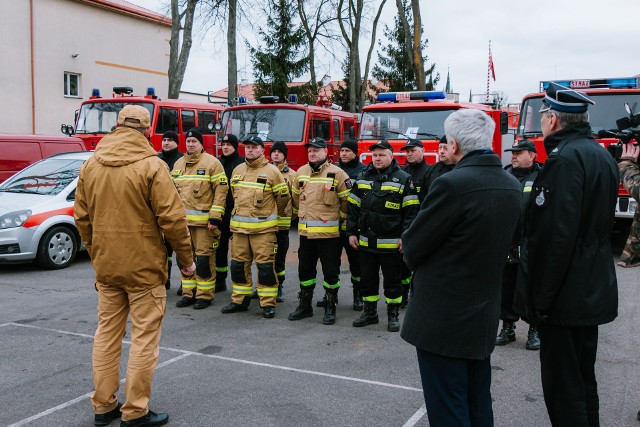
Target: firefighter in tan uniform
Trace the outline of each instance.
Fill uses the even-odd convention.
[[[295,311],[289,315],[289,320],[299,320],[313,315],[312,300],[316,282],[316,266],[319,258],[321,263],[324,277],[323,284],[326,294],[325,314],[321,323],[328,325],[334,324],[336,320],[337,295],[340,285],[339,278],[340,256],[340,221],[347,216],[347,199],[350,193],[351,183],[348,175],[340,167],[327,162],[327,143],[321,138],[315,138],[307,144],[309,163],[302,166],[298,171],[298,177],[294,181],[292,191],[294,209],[298,209],[300,242],[298,254],[299,262],[299,279],[300,283],[299,304]]]
[[[192,248],[195,255],[196,269],[195,275],[187,276],[181,274],[182,294],[183,298],[176,303],[176,307],[184,307],[192,305],[194,309],[203,309],[209,306],[214,298],[216,281],[215,270],[215,254],[221,233],[219,229],[225,209],[225,205],[228,189],[227,179],[223,168],[219,160],[204,151],[202,134],[198,128],[193,128],[186,133],[186,143],[187,153],[175,163],[172,173],[174,182],[185,207],[187,220],[191,234]]]
[[[251,263],[255,261],[258,273],[257,291],[264,318],[274,318],[278,284],[275,272],[275,257],[277,249],[277,234],[279,221],[285,217],[285,210],[290,198],[289,190],[277,167],[269,163],[264,156],[264,144],[261,138],[254,136],[242,142],[245,146],[245,163],[238,166],[233,171],[230,185],[234,202],[234,209],[231,216],[230,227],[232,233],[230,270],[233,290],[231,303],[222,309],[222,313],[232,313],[247,310],[251,300],[252,290]]]
[[[75,222],[95,270],[98,301],[98,325],[94,339],[92,362],[95,390],[91,395],[96,426],[105,426],[121,416],[121,426],[156,426],[167,424],[168,414],[151,412],[148,406],[154,372],[158,362],[161,328],[166,306],[167,255],[162,237],[173,246],[184,272],[193,273],[196,267],[193,262],[188,229],[183,206],[172,182],[166,164],[159,158],[145,137],[149,135],[149,112],[142,106],[127,105],[118,113],[118,128],[102,139],[93,156],[83,164],[78,180],[74,212]],[[116,395],[120,385],[120,369],[123,336],[126,330],[128,316],[131,320],[131,344],[124,388],[125,403],[121,405]]]
[[[275,268],[279,286],[278,291],[277,302],[284,302],[283,288],[283,283],[285,279],[285,269],[286,257],[289,247],[289,233],[293,211],[291,199],[285,208],[285,216],[279,219],[277,237],[277,251],[275,261]],[[270,155],[273,164],[278,167],[288,188],[291,195],[293,180],[297,177],[297,173],[288,166],[286,159],[288,154],[288,150],[284,142],[278,141],[271,146]]]

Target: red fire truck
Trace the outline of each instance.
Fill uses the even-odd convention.
[[[119,112],[125,105],[132,104],[143,106],[149,111],[151,120],[151,142],[157,151],[161,150],[162,133],[170,130],[179,134],[179,151],[186,151],[184,134],[192,127],[198,127],[203,133],[205,151],[213,154],[215,150],[216,136],[214,125],[219,120],[223,109],[221,105],[169,99],[163,100],[156,97],[154,88],[148,88],[146,96],[132,96],[133,91],[131,87],[114,87],[112,98],[102,98],[98,89],[93,89],[91,97],[82,103],[80,109],[76,114],[75,130],[72,126],[62,124],[61,131],[66,134],[74,134],[83,140],[88,150],[93,150],[102,137],[113,130],[117,122],[117,116]]]
[[[275,96],[265,96],[261,97],[258,104],[247,104],[246,97],[239,97],[237,106],[226,108],[222,117],[220,129],[223,135],[231,133],[237,136],[241,140],[254,135],[262,138],[265,142],[266,154],[274,142],[280,141],[285,142],[288,149],[287,163],[295,170],[309,161],[304,144],[316,137],[321,137],[326,140],[328,147],[328,156],[330,161],[338,161],[340,146],[344,139],[356,134],[356,114],[341,111],[325,99],[320,98],[315,106],[297,104],[297,99],[296,95],[290,95],[287,102],[279,102],[279,98]],[[243,154],[243,148],[240,144],[240,154]]]
[[[477,109],[486,113],[495,121],[496,125],[492,143],[493,149],[498,155],[502,156],[502,135],[507,134],[508,124],[508,113],[498,110],[489,105],[465,102],[460,102],[456,100],[446,99],[446,93],[442,91],[421,91],[417,92],[388,92],[378,94],[375,104],[364,107],[360,124],[359,147],[361,160],[368,164],[371,154],[367,148],[377,140],[387,139],[393,147],[394,155],[400,164],[406,164],[405,152],[399,149],[406,144],[408,138],[418,139],[423,142],[426,162],[432,164],[438,161],[437,151],[439,140],[444,134],[444,121],[451,114],[460,109]]]
[[[626,115],[625,103],[629,105],[633,111],[637,111],[640,104],[640,89],[638,77],[630,78],[615,78],[568,80],[553,81],[568,88],[581,90],[595,101],[595,105],[589,107],[589,119],[594,135],[604,148],[619,142],[615,137],[598,137],[599,133],[617,129],[616,121]],[[540,81],[540,92],[526,95],[521,103],[520,120],[515,139],[529,139],[537,145],[538,161],[544,161],[547,157],[544,147],[539,112],[544,96],[544,92],[549,86],[550,81]],[[632,218],[637,206],[636,201],[620,186],[616,211],[616,218]]]

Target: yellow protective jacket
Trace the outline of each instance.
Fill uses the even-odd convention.
[[[230,185],[234,202],[234,208],[232,212],[230,223],[230,231],[234,233],[253,234],[258,234],[277,231],[280,219],[286,217],[285,210],[290,198],[290,194],[286,183],[277,167],[267,162],[266,158],[262,155],[254,160],[245,159],[245,163],[238,166],[233,170]]]
[[[167,279],[167,257],[163,235],[175,250],[181,265],[188,266],[193,263],[190,238],[182,203],[169,174],[166,163],[159,158],[145,137],[136,130],[126,127],[120,127],[103,138],[98,145],[94,155],[84,163],[80,173],[76,190],[74,215],[77,228],[91,258],[97,281],[109,284],[151,287],[164,285]]]
[[[292,190],[294,210],[298,210],[299,223],[298,227],[300,235],[309,238],[326,238],[339,237],[339,231],[340,221],[345,221],[347,214],[347,199],[350,192],[351,182],[346,172],[337,166],[325,161],[316,172],[309,164],[303,165],[298,171],[298,175],[293,184]]]
[[[174,182],[185,208],[187,221],[190,226],[205,226],[209,223],[220,226],[222,217],[225,212],[225,206],[228,189],[227,178],[222,165],[218,159],[202,150],[200,153],[188,154],[176,161],[172,174]]]
[[[297,173],[289,167],[286,161],[281,164],[277,166],[288,188],[290,195],[292,192],[292,186],[293,182],[297,176]],[[284,217],[279,218],[279,230],[288,230],[291,225],[292,214],[297,214],[297,210],[293,212],[292,205],[292,200],[290,199],[286,206],[285,211]]]

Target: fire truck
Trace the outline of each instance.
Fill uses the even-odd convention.
[[[508,113],[494,108],[492,105],[466,102],[460,102],[454,99],[447,99],[447,94],[442,91],[418,91],[416,92],[388,92],[378,94],[374,105],[364,106],[360,125],[359,144],[360,158],[365,163],[369,163],[371,156],[368,147],[378,140],[385,139],[389,141],[393,148],[394,156],[401,165],[406,164],[406,153],[399,149],[406,144],[408,138],[420,139],[424,145],[425,161],[431,165],[439,160],[437,152],[440,137],[444,136],[444,121],[451,114],[460,109],[476,109],[484,112],[492,118],[496,124],[492,142],[493,151],[502,156],[502,135],[506,134],[508,129]]]
[[[554,80],[553,82],[565,87],[582,91],[595,101],[595,105],[589,107],[589,120],[596,139],[605,148],[618,143],[618,139],[607,131],[617,130],[617,121],[626,116],[625,103],[635,112],[640,104],[640,89],[638,77],[624,78],[585,79],[575,80]],[[516,136],[517,140],[528,139],[534,142],[537,148],[537,160],[543,162],[547,157],[544,147],[540,121],[540,110],[545,93],[551,81],[540,81],[540,92],[526,95],[522,101],[520,113],[520,120]],[[622,218],[633,218],[637,205],[636,201],[620,185],[615,217]]]
[[[149,111],[151,122],[151,133],[150,140],[156,150],[161,151],[162,134],[170,130],[176,132],[179,136],[179,150],[185,153],[185,132],[194,127],[198,127],[203,133],[203,145],[205,150],[211,154],[215,153],[216,135],[214,124],[219,120],[223,109],[221,105],[169,99],[163,100],[157,97],[153,88],[148,88],[145,96],[134,96],[132,87],[114,87],[112,97],[102,98],[98,89],[93,89],[91,97],[82,103],[80,109],[76,113],[75,127],[63,124],[60,128],[62,132],[69,135],[75,135],[83,140],[88,150],[94,150],[100,139],[115,128],[119,111],[126,105],[131,104],[143,106]]]
[[[303,145],[316,137],[322,137],[327,143],[329,161],[338,161],[340,146],[344,139],[356,135],[356,114],[342,111],[324,97],[319,97],[318,101],[315,106],[298,104],[296,95],[289,95],[287,102],[280,102],[278,96],[262,96],[257,104],[248,104],[245,97],[239,97],[237,106],[225,108],[219,128],[224,136],[230,133],[237,136],[240,141],[251,136],[260,136],[265,143],[265,154],[268,154],[270,148],[273,143],[280,141],[285,143],[288,149],[287,164],[295,170],[308,162],[307,151]],[[241,144],[239,149],[241,156],[244,149]]]

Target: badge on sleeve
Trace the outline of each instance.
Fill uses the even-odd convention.
[[[549,189],[545,187],[539,186],[538,185],[535,189],[535,202],[538,207],[546,207],[549,201]]]
[[[347,179],[344,181],[346,188],[351,189],[352,187],[352,183],[350,179]]]

